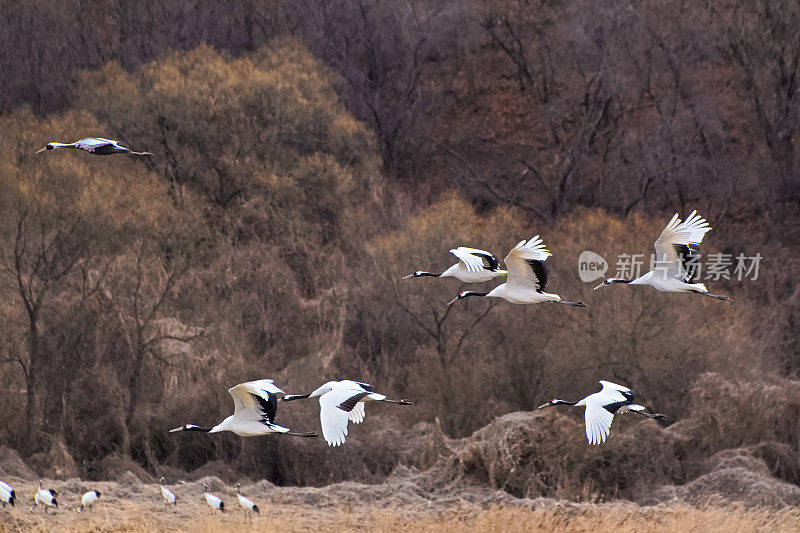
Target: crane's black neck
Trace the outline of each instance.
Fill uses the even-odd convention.
[[[466,298],[471,296],[475,296],[484,297],[489,293],[487,292],[465,291],[463,291],[459,296],[460,299]]]
[[[423,271],[418,271],[413,275],[416,277],[440,277],[442,273],[434,273]]]
[[[557,399],[553,399],[550,404],[551,405],[568,405],[573,406],[577,404],[578,403],[577,401],[573,401],[573,402]]]
[[[186,424],[183,428],[184,431],[207,432],[206,433],[210,432],[213,428],[214,427],[204,427],[191,424]]]
[[[282,401],[291,401],[299,399],[305,399],[309,397],[310,393],[309,394],[293,395],[285,395],[282,397]]]

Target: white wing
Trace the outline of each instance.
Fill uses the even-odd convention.
[[[449,251],[456,256],[469,272],[476,273],[483,271],[484,269],[488,270],[497,269],[500,264],[495,255],[487,251],[462,246]]]
[[[347,426],[350,417],[350,413],[363,398],[371,393],[354,382],[339,382],[332,390],[320,396],[320,417],[323,436],[328,444],[332,446],[338,446],[343,443],[348,433]]]
[[[77,141],[77,147],[90,153],[94,153],[96,149],[110,144],[111,145],[119,146],[118,141],[101,138],[84,138]]]
[[[357,403],[349,415],[349,420],[356,424],[363,422],[365,415],[365,405],[363,401]]]
[[[265,415],[270,422],[274,421],[277,405],[277,394],[281,394],[284,392],[274,384],[273,380],[269,379],[264,379],[243,383],[235,386],[227,390],[234,400],[235,408],[235,413],[243,417],[252,414],[252,417],[259,419]],[[263,401],[258,401],[259,397]]]
[[[673,275],[683,274],[685,267],[680,261],[682,255],[685,262],[693,253],[697,253],[700,244],[704,236],[711,228],[705,219],[697,215],[696,211],[692,211],[686,220],[682,222],[676,213],[661,233],[654,245],[657,260],[667,268],[667,272]]]
[[[2,481],[0,481],[0,488],[2,488],[6,490],[9,494],[14,490],[11,486],[6,483]]]
[[[543,262],[552,254],[548,251],[541,238],[537,235],[527,241],[520,241],[509,253],[504,260],[508,273],[507,286],[530,287],[538,290],[544,288],[547,277]],[[535,272],[531,262],[538,262],[541,267],[541,272]]]
[[[602,386],[602,392],[611,390],[616,391],[632,393],[633,391],[627,387],[603,380],[598,381]]]
[[[605,402],[594,394],[587,398],[585,412],[585,427],[587,438],[590,444],[594,445],[598,445],[604,442],[609,433],[613,419],[613,415],[603,407]]]

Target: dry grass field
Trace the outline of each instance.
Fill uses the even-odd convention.
[[[578,504],[553,500],[517,500],[509,503],[491,504],[455,498],[420,500],[410,504],[394,503],[393,498],[376,499],[366,490],[363,502],[336,498],[337,487],[350,496],[358,495],[358,486],[347,484],[316,489],[277,488],[260,483],[244,487],[243,491],[260,505],[262,515],[246,518],[236,501],[234,488],[213,491],[222,497],[229,507],[228,512],[212,514],[202,498],[201,481],[177,485],[173,488],[178,497],[178,505],[166,510],[160,498],[158,485],[103,482],[90,485],[104,493],[96,508],[79,514],[74,510],[86,485],[76,480],[54,482],[50,485],[59,490],[60,508],[45,515],[41,508],[29,513],[30,496],[36,488],[32,482],[15,484],[21,500],[15,508],[2,510],[1,533],[22,531],[111,532],[180,531],[199,533],[222,531],[406,531],[410,532],[449,531],[514,532],[542,531],[687,532],[691,531],[718,532],[800,531],[800,510],[793,508],[775,511],[722,505],[697,508],[679,503],[645,507],[630,503]]]
[[[420,514],[401,508],[377,509],[366,505],[360,508],[344,509],[320,509],[305,505],[272,505],[263,514],[247,521],[239,510],[215,516],[198,500],[183,505],[184,510],[167,512],[156,504],[120,503],[99,507],[93,512],[79,514],[66,510],[34,516],[23,509],[6,513],[0,531],[130,532],[179,531],[198,533],[225,531],[266,531],[296,532],[317,530],[324,531],[399,531],[418,532],[439,531],[454,532],[467,530],[489,532],[555,531],[572,532],[612,531],[621,533],[650,531],[655,532],[792,532],[800,530],[800,511],[786,510],[777,512],[726,507],[693,508],[686,506],[643,508],[618,504],[584,506],[580,508],[558,507],[551,509],[537,509],[493,506],[483,510],[455,507]]]

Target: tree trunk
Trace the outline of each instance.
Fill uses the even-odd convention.
[[[27,375],[26,389],[26,430],[25,443],[29,450],[33,449],[36,434],[39,428],[39,412],[37,408],[37,381],[40,368],[38,315],[35,311],[29,313],[30,326],[29,335],[29,367]]]
[[[130,427],[134,419],[138,402],[139,392],[138,383],[145,357],[145,351],[140,343],[137,347],[135,362],[128,381],[128,401],[125,412],[123,443],[123,454],[129,458],[131,457],[130,450]]]

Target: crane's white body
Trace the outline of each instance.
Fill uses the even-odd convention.
[[[164,478],[162,477],[160,481],[160,488],[161,496],[165,504],[165,508],[171,504],[175,504],[176,500],[175,495],[168,489],[163,486]]]
[[[508,270],[508,280],[488,293],[487,297],[501,298],[516,304],[527,304],[557,301],[562,300],[558,295],[542,292],[545,284],[535,274],[528,260],[543,262],[551,255],[538,235],[527,241],[520,241],[509,253],[504,260]]]
[[[664,228],[654,244],[657,268],[631,280],[616,278],[609,278],[593,289],[596,290],[604,286],[612,284],[647,285],[661,292],[678,293],[696,293],[722,300],[731,300],[726,296],[716,295],[709,292],[705,284],[696,282],[697,267],[692,262],[699,257],[699,247],[705,234],[712,229],[706,220],[693,210],[683,222],[676,213]]]
[[[217,510],[224,512],[224,502],[218,497],[208,492],[204,492],[204,497],[207,503],[212,509]]]
[[[50,489],[39,489],[35,495],[34,501],[36,505],[54,506],[57,507],[57,501],[55,497]]]
[[[29,509],[31,513],[37,505],[43,505],[46,514],[48,507],[58,507],[56,496],[57,496],[57,492],[50,489],[42,489],[42,483],[40,480],[39,484],[39,488],[34,497],[34,505]]]
[[[653,271],[648,271],[647,273],[631,281],[628,285],[646,285],[662,292],[709,292],[703,283],[687,283],[676,277],[670,276],[665,277],[664,274]]]
[[[273,423],[277,408],[277,395],[284,392],[277,387],[271,379],[263,379],[244,383],[232,387],[228,391],[234,401],[235,407],[234,413],[215,426],[207,428],[189,424],[170,430],[170,432],[187,431],[198,431],[212,433],[229,431],[243,437],[248,437],[279,433],[288,433],[290,429]]]
[[[369,385],[349,380],[328,382],[312,393],[311,397],[319,396],[320,410],[320,420],[324,438],[330,446],[338,446],[343,444],[348,433],[348,422],[361,423],[365,417],[365,410],[364,401],[381,401],[386,399],[385,395],[374,393]],[[359,398],[348,411],[346,402],[353,400],[353,398]]]
[[[239,493],[237,493],[237,498],[240,504],[240,506],[247,510],[252,510],[255,505],[252,501],[247,498]]]
[[[13,507],[15,504],[15,493],[12,487],[4,483],[0,482],[0,503],[2,503],[2,508],[9,504]]]
[[[614,415],[605,407],[620,402],[627,402],[633,393],[629,388],[606,381],[601,380],[602,390],[590,395],[579,401],[576,405],[585,407],[585,427],[587,438],[590,444],[597,445],[605,442],[610,430]],[[619,407],[616,411],[620,414],[630,410],[644,411],[645,407],[630,403]],[[624,393],[629,393],[627,397]]]
[[[555,294],[540,292],[529,287],[509,286],[508,283],[503,283],[490,291],[486,296],[503,299],[510,303],[517,304],[530,304],[552,302],[561,302],[561,297]]]
[[[100,493],[95,490],[86,492],[81,499],[81,505],[78,509],[78,513],[79,512],[86,508],[92,508],[95,501],[100,497]]]
[[[435,277],[453,277],[465,283],[476,283],[488,281],[497,277],[505,276],[507,271],[499,268],[499,261],[495,255],[487,251],[463,246],[449,250],[460,261],[439,274],[434,274],[423,271],[418,271],[403,278],[428,276]]]

